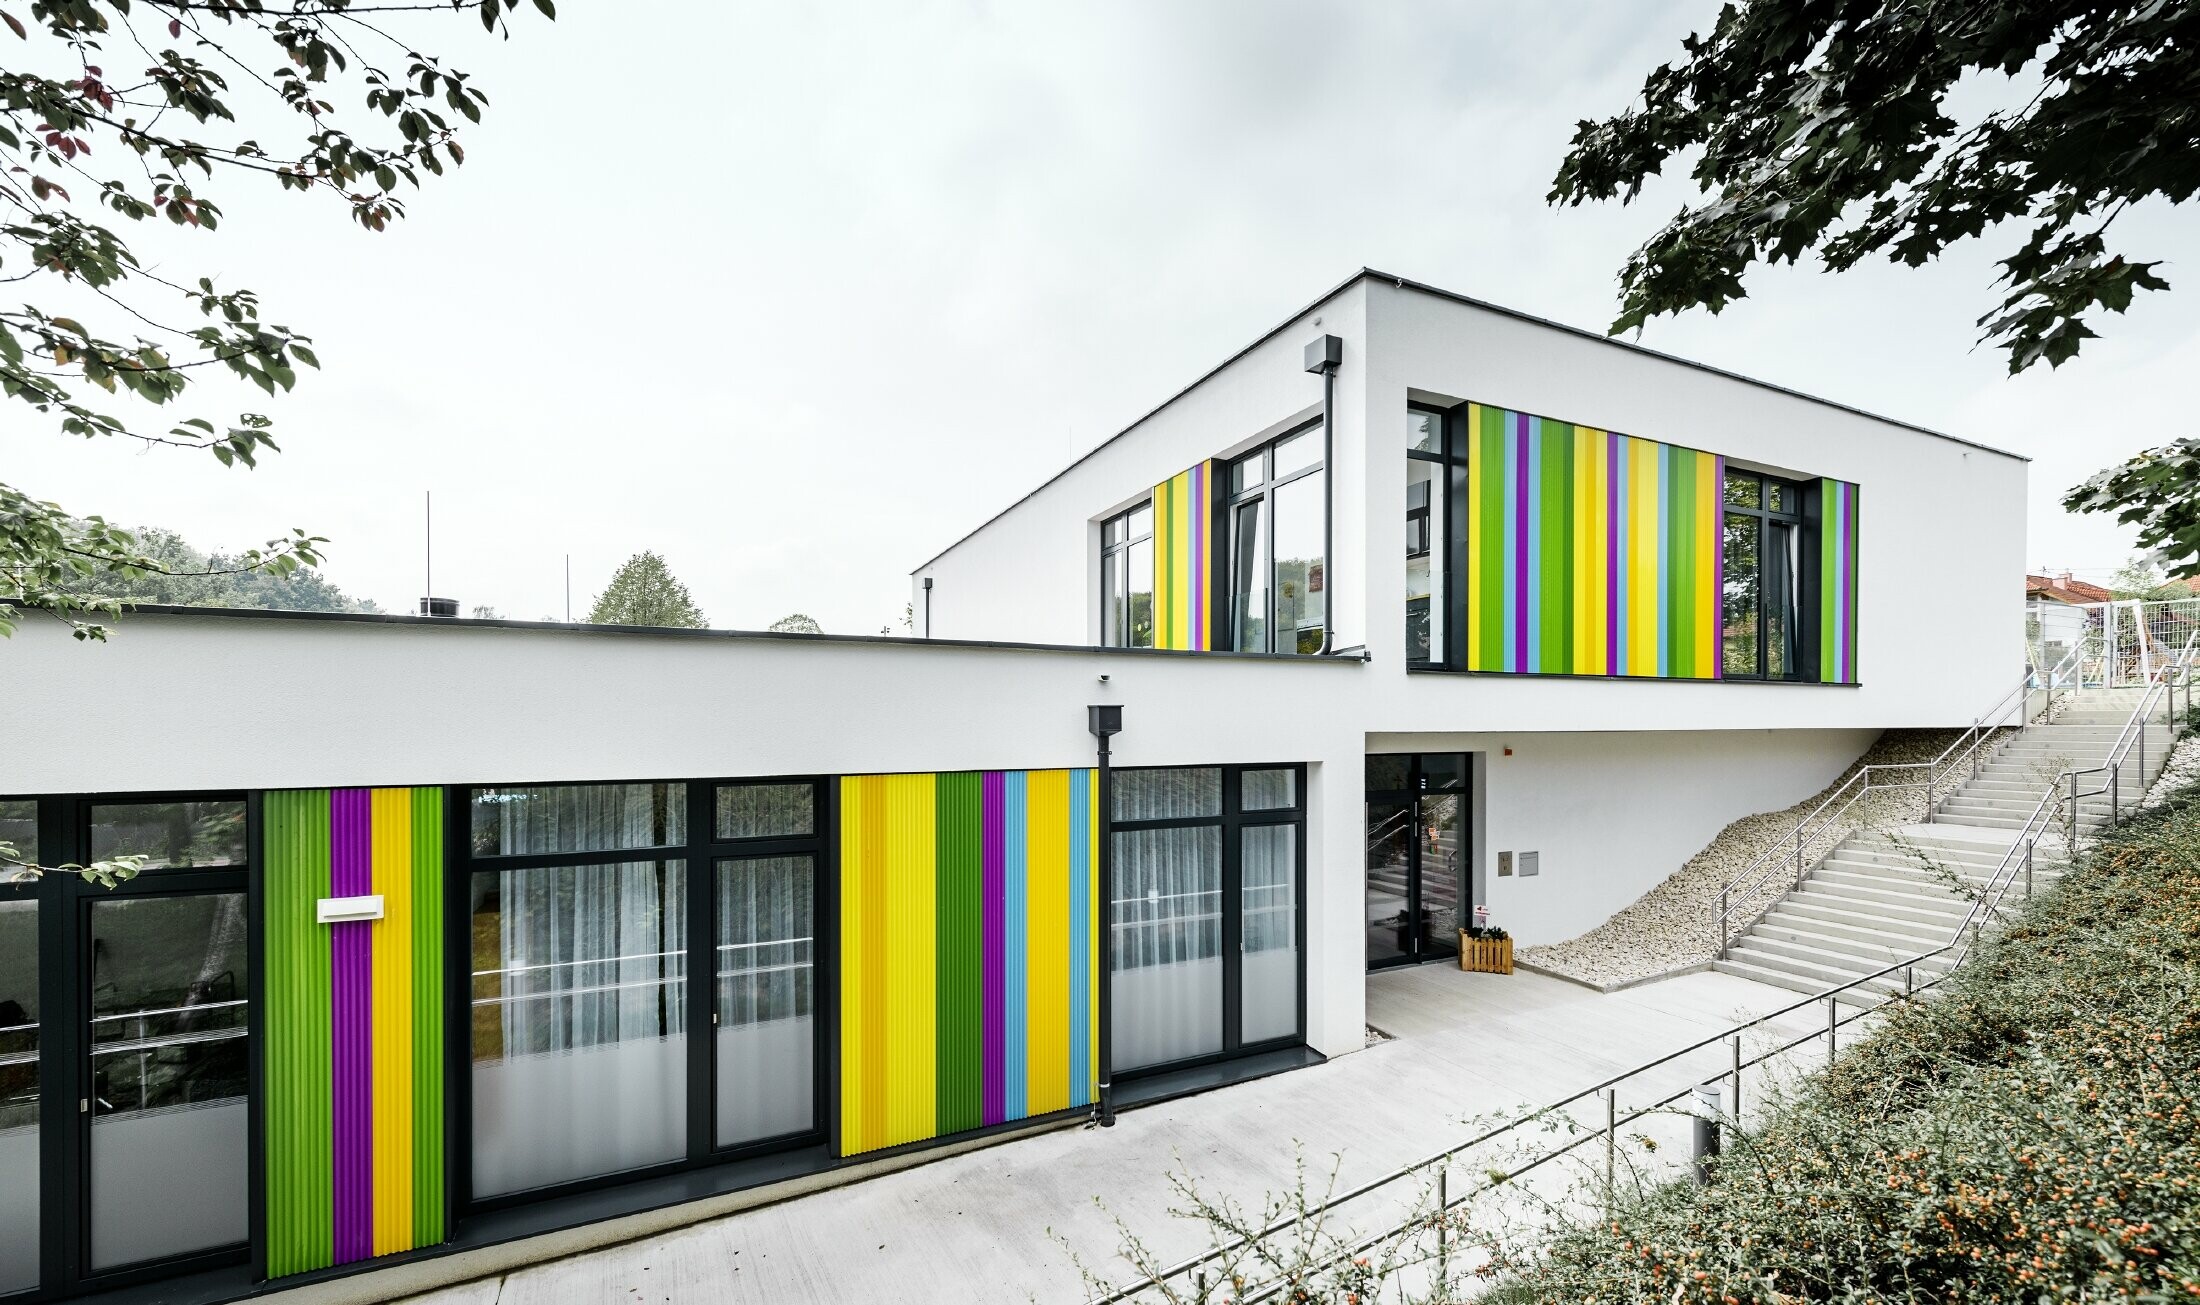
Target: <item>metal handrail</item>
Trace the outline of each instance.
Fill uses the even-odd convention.
[[[1771,843],[1719,890],[1719,920],[1712,954],[1722,957],[1733,936],[1730,904],[1764,888],[1776,868],[1792,863],[1794,881],[1799,884],[1810,868],[1803,855],[1810,838],[1823,831],[1861,799],[1874,792],[1924,788],[1924,815],[1929,817],[1936,804],[1935,794],[1944,766],[1970,761],[1972,778],[1978,774],[1980,748],[2010,724],[2007,718],[2013,706],[2017,710],[2015,726],[2020,735],[2029,722],[2028,700],[2036,672],[2029,663],[2019,681],[1932,760],[1906,763],[1871,763],[1858,768],[1785,835]],[[1925,770],[1925,780],[1877,781],[1874,772],[1910,772]]]
[[[1456,1199],[1449,1194],[1445,1166],[1456,1157],[1679,1058],[1725,1041],[1736,1047],[1732,1070],[1739,1088],[1739,1071],[1824,1036],[1829,1039],[1829,1057],[1839,1028],[1876,1011],[1877,1005],[1864,1007],[1844,1020],[1838,1013],[1839,997],[1902,972],[1906,999],[1942,983],[1969,957],[1981,924],[1996,913],[2021,873],[2030,897],[2037,845],[2050,831],[2053,814],[2066,800],[2071,803],[2069,856],[2079,835],[2077,810],[2076,775],[2117,769],[2134,736],[2143,742],[2145,717],[2160,693],[2172,695],[2181,682],[2192,705],[2190,673],[2200,634],[2197,630],[2177,659],[2156,671],[2153,685],[2135,709],[2106,766],[2060,774],[2048,786],[1946,942],[1664,1054],[1438,1152],[1388,1172],[1125,1285],[1091,1298],[1088,1305],[1117,1305],[1249,1245],[1281,1233],[1354,1200],[1434,1169],[1437,1175],[1438,1219],[1454,1205],[1568,1154],[1599,1135],[1590,1131],[1561,1147],[1543,1153]],[[1742,1033],[1823,1001],[1830,1009],[1827,1028],[1790,1040],[1745,1062],[1739,1050]],[[1609,1149],[1617,1126],[1661,1109],[1693,1091],[1692,1085],[1620,1118],[1613,1094],[1603,1134]],[[1409,1224],[1396,1224],[1345,1249],[1330,1264],[1358,1254],[1403,1231]],[[1920,985],[1914,980],[1917,966],[1954,952],[1947,966]],[[1239,1299],[1250,1302],[1271,1298],[1288,1284],[1277,1281],[1242,1294]]]
[[[2101,765],[2064,772],[2057,780],[2058,786],[2067,780],[2073,831],[2079,818],[2081,799],[2106,795],[2110,798],[2109,821],[2112,827],[2120,823],[2122,810],[2121,781],[2123,767],[2135,749],[2138,754],[2138,781],[2142,798],[2146,781],[2146,722],[2157,699],[2166,699],[2165,718],[2172,748],[2176,738],[2176,692],[2181,683],[2185,689],[2187,710],[2192,707],[2191,678],[2196,651],[2200,651],[2200,629],[2196,629],[2176,655],[2152,671],[2147,680],[2147,689]],[[2077,777],[2103,774],[2108,777],[2100,788],[2078,792]]]

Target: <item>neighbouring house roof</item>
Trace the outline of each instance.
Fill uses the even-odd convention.
[[[2113,601],[2115,597],[2110,590],[2075,578],[2067,571],[2058,576],[2047,576],[2032,574],[2026,575],[2026,596],[2028,600],[2050,601],[2068,604],[2089,604]]]

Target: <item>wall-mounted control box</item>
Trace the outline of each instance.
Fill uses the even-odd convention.
[[[1513,855],[1512,851],[1500,851],[1497,855],[1497,874],[1501,877],[1509,877],[1514,874]]]

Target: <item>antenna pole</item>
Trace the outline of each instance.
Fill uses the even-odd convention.
[[[432,578],[432,491],[424,491],[425,561],[426,596],[432,599],[434,592]]]
[[[565,574],[564,581],[565,603],[565,620],[569,625],[572,620],[571,613],[570,590],[570,554],[566,553],[564,561]]]

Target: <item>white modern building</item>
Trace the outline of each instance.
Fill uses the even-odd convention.
[[[1368,969],[1450,957],[1472,905],[1527,944],[1576,936],[1634,900],[1739,816],[1785,806],[1825,785],[1886,728],[1967,725],[2019,672],[2025,462],[2011,454],[1363,270],[913,572],[916,640],[166,609],[128,614],[100,647],[34,619],[1,649],[0,727],[18,744],[0,767],[0,838],[52,865],[135,852],[148,868],[115,891],[64,878],[0,890],[0,1297],[220,1300],[382,1268],[426,1277],[484,1248],[616,1216],[792,1189],[1360,1048]]]

